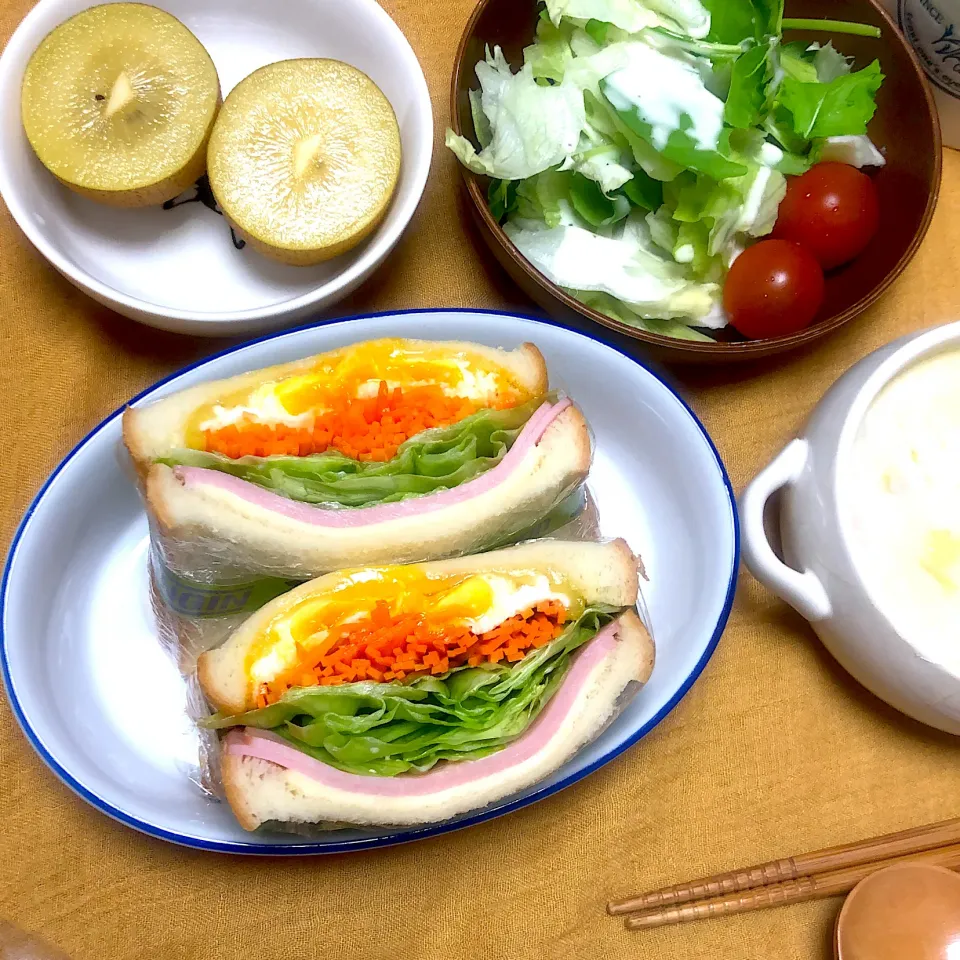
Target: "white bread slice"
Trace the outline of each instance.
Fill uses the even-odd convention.
[[[186,446],[185,429],[190,417],[198,408],[228,394],[266,382],[309,371],[325,354],[320,354],[289,363],[252,371],[226,379],[205,383],[182,391],[143,407],[127,407],[122,418],[123,440],[140,474],[144,474],[154,460]],[[442,348],[452,353],[462,351],[479,355],[508,370],[533,395],[545,394],[549,385],[544,357],[532,343],[526,343],[510,351],[467,342],[405,340],[414,347]]]
[[[517,570],[551,571],[566,579],[588,604],[600,603],[620,607],[634,606],[638,596],[638,561],[624,540],[601,543],[541,540],[487,553],[418,565],[428,575],[448,575]],[[250,648],[271,622],[306,597],[324,593],[341,582],[341,574],[333,573],[303,584],[265,605],[245,621],[222,646],[202,654],[198,659],[197,672],[202,691],[214,708],[224,713],[234,714],[253,709],[255,692],[245,673],[245,664]]]
[[[482,808],[536,784],[568,761],[580,748],[595,738],[620,709],[624,694],[632,683],[645,683],[652,672],[655,655],[653,642],[636,613],[630,610],[620,617],[616,648],[593,668],[557,731],[539,752],[514,766],[434,793],[405,796],[383,796],[353,792],[326,785],[304,774],[258,758],[222,753],[222,778],[226,797],[241,826],[250,831],[265,823],[306,823],[333,828],[347,824],[365,826],[410,826],[438,822]]]
[[[547,514],[561,499],[587,477],[591,460],[591,442],[587,424],[579,410],[570,405],[548,426],[539,443],[530,448],[505,480],[475,497],[421,514],[416,513],[363,526],[349,527],[322,526],[284,515],[215,485],[184,485],[171,467],[152,465],[146,477],[146,501],[160,534],[176,548],[194,548],[242,569],[261,570],[274,576],[305,577],[346,567],[424,560],[472,552],[493,545],[506,533],[518,533]]]

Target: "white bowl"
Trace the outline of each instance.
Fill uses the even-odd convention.
[[[295,267],[269,261],[252,249],[235,250],[223,218],[196,202],[165,211],[158,207],[135,210],[112,209],[69,192],[40,164],[26,140],[20,117],[20,86],[27,61],[44,36],[61,22],[93,4],[87,0],[40,0],[14,33],[0,59],[0,195],[30,242],[71,282],[98,301],[128,317],[162,329],[209,336],[233,335],[283,327],[343,298],[372,273],[392,249],[414,213],[424,188],[433,150],[433,123],[429,94],[421,68],[404,35],[374,0],[150,0],[185,23],[207,48],[216,64],[224,96],[251,71],[274,61],[303,57],[326,57],[346,61],[368,74],[390,100],[399,121],[403,155],[399,184],[387,216],[373,235],[356,249],[317,267]]]
[[[800,437],[792,441],[746,489],[740,500],[744,562],[757,579],[789,603],[809,621],[826,647],[845,669],[873,693],[907,715],[949,733],[960,734],[960,678],[901,633],[884,612],[884,603],[864,576],[848,533],[851,518],[844,508],[843,482],[853,442],[866,412],[885,385],[912,363],[946,348],[960,347],[960,322],[899,339],[863,359],[838,380],[819,403]],[[785,564],[771,547],[763,521],[767,502],[779,491],[779,519]]]
[[[198,383],[379,337],[461,339],[508,347],[534,341],[546,357],[553,385],[574,396],[595,432],[595,456],[588,484],[598,508],[601,536],[624,538],[642,557],[649,580],[642,588],[648,622],[657,644],[656,664],[649,682],[605,731],[547,779],[482,811],[418,829],[342,830],[314,839],[264,831],[246,834],[226,807],[206,797],[188,777],[198,761],[196,732],[186,717],[184,681],[159,644],[148,598],[147,562],[148,524],[121,442],[120,410],[104,421],[62,462],[32,503],[12,543],[0,592],[0,665],[8,700],[27,737],[53,771],[92,805],[118,820],[154,836],[206,850],[269,854],[341,852],[404,842],[474,824],[515,810],[580,780],[637,742],[676,706],[711,657],[730,612],[739,560],[737,518],[728,478],[708,435],[681,398],[652,372],[610,346],[555,325],[493,312],[440,310],[355,318],[282,333],[227,351],[172,376],[131,401],[138,406]]]

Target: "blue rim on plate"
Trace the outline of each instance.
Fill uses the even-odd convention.
[[[7,698],[17,722],[41,759],[64,784],[102,813],[142,833],[185,847],[215,852],[270,856],[295,856],[342,853],[393,846],[452,832],[513,812],[556,793],[600,769],[642,739],[677,706],[701,674],[713,654],[728,621],[733,602],[740,559],[740,525],[734,491],[722,459],[705,427],[686,401],[663,377],[602,335],[574,330],[556,321],[509,311],[473,308],[426,308],[388,311],[311,322],[292,329],[266,335],[223,350],[194,362],[151,384],[105,418],[78,442],[48,477],[28,507],[12,539],[0,587],[0,669]],[[276,846],[254,842],[246,843],[206,840],[174,833],[128,815],[84,787],[54,757],[31,728],[13,690],[7,654],[6,627],[6,606],[9,577],[20,541],[34,513],[54,479],[92,438],[120,415],[127,406],[154,392],[157,388],[202,365],[260,343],[281,339],[308,329],[349,323],[354,320],[435,313],[487,314],[524,320],[559,328],[610,347],[646,371],[675,397],[699,429],[716,461],[729,501],[733,526],[733,562],[723,607],[704,654],[672,698],[644,725],[590,765],[528,795],[465,818],[387,836]]]

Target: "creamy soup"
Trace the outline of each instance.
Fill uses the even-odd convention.
[[[844,496],[850,544],[856,564],[875,602],[901,635],[929,659],[939,662],[960,677],[960,351],[952,350],[922,361],[901,373],[884,388],[869,409],[854,440],[844,479]]]

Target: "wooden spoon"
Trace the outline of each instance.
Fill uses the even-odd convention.
[[[960,960],[960,876],[945,868],[917,863],[905,863],[880,870],[860,882],[849,895],[839,915],[836,926],[835,949],[836,960]]]

